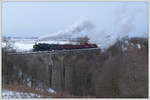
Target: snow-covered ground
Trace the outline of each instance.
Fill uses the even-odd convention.
[[[37,94],[31,93],[19,92],[7,90],[2,90],[2,97],[3,99],[16,98],[40,98],[41,96]]]
[[[34,44],[32,43],[21,43],[17,42],[14,44],[18,52],[19,51],[27,51],[32,50]]]
[[[2,89],[2,97],[3,99],[14,98],[42,98],[43,96],[38,94],[32,93],[22,92],[18,92],[4,89]],[[51,94],[55,94],[56,93],[53,89],[49,88],[48,87],[47,92]],[[45,91],[43,89],[39,88],[38,90],[38,88],[35,90]],[[50,97],[51,98],[49,95],[48,98]]]
[[[35,44],[36,40],[34,39],[12,39],[13,42],[14,40],[14,44],[13,44],[15,49],[19,52],[25,51],[29,51],[33,49],[33,45]],[[43,43],[56,44],[66,44],[71,42],[65,41],[40,41],[37,43]],[[5,47],[6,45],[3,41],[2,43],[2,47]]]
[[[32,50],[33,46],[35,43],[35,39],[11,39],[13,42],[13,47],[19,52],[23,51],[27,51]],[[5,47],[6,45],[6,43],[2,41],[2,47]]]

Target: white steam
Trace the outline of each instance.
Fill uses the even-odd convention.
[[[96,32],[92,31],[91,30],[95,27],[94,24],[89,21],[84,19],[85,20],[80,20],[75,23],[69,27],[61,31],[56,32],[58,33],[53,33],[53,34],[41,37],[38,39],[39,41],[54,40],[64,39],[68,40],[74,36],[74,35],[79,36],[81,35],[84,30],[87,30],[88,32],[84,32],[84,34],[90,38],[90,42],[98,44],[102,49],[106,49],[110,46],[114,44],[118,39],[122,39],[124,37],[128,36],[128,35],[132,30],[134,27],[134,20],[139,11],[140,10],[134,9],[127,9],[126,5],[123,6],[118,10],[114,13],[116,15],[114,21],[115,19],[115,23],[111,25],[114,26],[115,26],[115,32],[113,32],[110,34],[106,33],[105,30]],[[90,31],[91,34],[89,34],[89,31]]]
[[[135,18],[138,13],[138,10],[134,10],[130,12],[129,9],[128,9],[123,6],[120,10],[119,8],[120,11],[118,13],[118,11],[114,14],[116,14],[116,18],[114,26],[115,25],[116,27],[115,32],[110,34],[105,33],[105,31],[103,31],[97,32],[91,35],[90,36],[91,42],[95,42],[95,43],[99,44],[99,45],[102,49],[106,49],[115,43],[117,42],[115,41],[122,39],[124,37],[128,36],[130,32],[131,32],[134,27],[133,25],[134,21]]]
[[[75,23],[67,28],[61,31],[56,32],[58,33],[53,33],[53,34],[41,37],[37,40],[42,41],[53,40],[60,39],[70,39],[73,35],[77,35],[80,34],[81,31],[86,30],[90,30],[95,27],[94,26],[90,21],[83,19],[85,20],[80,20]]]

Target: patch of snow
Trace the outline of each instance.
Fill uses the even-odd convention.
[[[129,45],[129,41],[125,41],[125,45],[129,46],[127,45]]]
[[[52,89],[50,88],[49,87],[47,91],[50,93],[57,93]]]
[[[44,89],[38,87],[38,88],[35,89],[37,90],[44,91]]]
[[[2,90],[2,97],[3,99],[16,98],[37,98],[42,97],[40,95],[32,93],[19,92],[7,90]]]
[[[137,46],[140,50],[141,46],[140,43],[139,45],[138,43]]]
[[[21,51],[21,50],[25,51],[23,50],[31,50],[33,48],[33,44],[21,43],[17,43],[19,42],[15,43],[15,47]]]
[[[122,45],[123,46],[121,46],[123,51],[126,51],[127,49],[127,47]]]
[[[6,46],[6,44],[2,42],[1,46],[2,44],[2,47],[4,47]]]
[[[19,77],[22,77],[23,74],[21,70],[20,69],[18,73]]]
[[[30,80],[27,84],[27,86],[31,87],[31,83],[32,84]]]

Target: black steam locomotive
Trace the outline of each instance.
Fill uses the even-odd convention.
[[[79,45],[67,44],[55,44],[41,43],[37,43],[39,44],[35,44],[33,47],[33,51],[45,51],[60,50],[64,50],[79,49],[92,48],[96,48],[99,47],[95,44],[91,44],[87,43]]]

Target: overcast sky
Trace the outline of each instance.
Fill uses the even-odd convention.
[[[134,16],[133,21],[132,29],[129,33],[136,36],[137,35],[141,36],[143,35],[147,35],[148,31],[148,3],[144,2],[92,2],[6,2],[2,4],[2,35],[9,36],[41,36],[49,34],[52,34],[60,30],[62,30],[71,25],[75,22],[81,19],[86,19],[93,23],[95,25],[95,29],[99,31],[105,31],[103,32],[112,34],[116,32],[118,26],[117,25],[117,20],[119,20],[119,15],[122,15],[121,16],[125,13],[130,15],[131,14],[135,14],[135,18]]]

